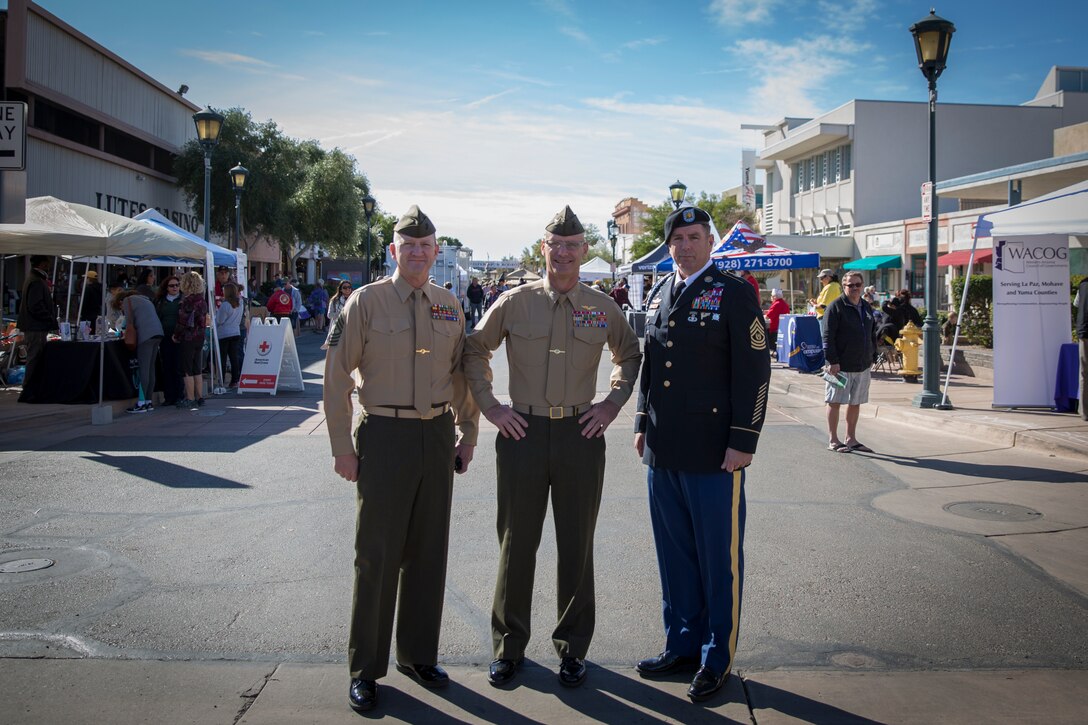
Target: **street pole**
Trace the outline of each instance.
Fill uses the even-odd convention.
[[[211,146],[205,143],[204,148],[204,216],[203,220],[204,230],[204,240],[208,243],[210,232],[210,205],[211,183]]]
[[[369,284],[371,280],[371,242],[372,234],[369,215],[367,215],[367,241],[366,262],[366,266],[364,278],[364,284]]]
[[[235,208],[236,216],[234,230],[234,239],[233,248],[236,252],[239,248],[241,218],[240,205],[241,191],[236,189],[235,196]]]
[[[937,99],[936,77],[929,79],[929,205],[931,216],[929,223],[926,262],[925,296],[926,312],[923,327],[923,390],[917,394],[912,403],[914,407],[933,408],[941,402],[939,387],[940,355],[940,340],[937,314],[938,296],[938,278],[937,271],[939,211],[937,206],[936,183],[936,132],[935,111]]]

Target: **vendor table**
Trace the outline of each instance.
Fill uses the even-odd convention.
[[[819,371],[824,366],[824,356],[821,333],[818,319],[811,315],[782,315],[779,320],[778,361],[788,361],[789,367],[812,373]]]
[[[1054,397],[1056,409],[1060,412],[1071,412],[1077,408],[1073,401],[1077,401],[1079,394],[1079,343],[1066,343],[1061,346],[1058,363]],[[1085,404],[1080,400],[1081,405]]]
[[[99,402],[99,376],[100,342],[72,342],[52,341],[44,346],[32,380],[25,380],[19,402],[36,403],[62,403],[83,404]],[[105,343],[103,390],[103,400],[119,400],[135,398],[137,394],[132,384],[129,364],[130,354],[121,339]]]

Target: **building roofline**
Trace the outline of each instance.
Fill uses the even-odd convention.
[[[936,193],[948,192],[971,187],[981,184],[1013,179],[1024,175],[1057,170],[1061,167],[1088,166],[1088,151],[1074,154],[1049,158],[1000,168],[952,179],[936,182]]]

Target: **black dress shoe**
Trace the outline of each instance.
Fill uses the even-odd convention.
[[[636,670],[641,676],[650,678],[666,676],[675,673],[685,671],[696,671],[700,665],[699,657],[682,656],[663,652],[657,656],[641,660],[636,665]]]
[[[719,674],[708,667],[702,666],[696,674],[687,693],[689,698],[693,701],[698,702],[708,699],[722,687],[726,679],[728,673]]]
[[[414,680],[424,687],[431,689],[436,689],[447,686],[449,682],[448,674],[439,666],[435,665],[405,665],[397,662],[396,669]]]
[[[349,687],[349,703],[352,709],[357,712],[362,712],[370,710],[377,704],[378,698],[378,689],[376,681],[352,678]]]
[[[522,663],[522,659],[515,660],[499,658],[493,661],[489,668],[488,680],[492,685],[497,687],[505,685],[512,681],[515,676],[518,669]]]
[[[561,684],[568,687],[576,687],[581,685],[586,678],[587,670],[584,660],[580,658],[568,656],[563,658],[558,673],[558,677]]]

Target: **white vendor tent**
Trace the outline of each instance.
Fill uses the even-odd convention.
[[[211,283],[215,249],[222,248],[182,236],[167,228],[147,221],[135,220],[92,207],[47,196],[28,199],[26,203],[26,222],[22,224],[0,224],[0,253],[117,257],[136,262],[144,260],[204,262],[207,270],[209,308],[214,310]],[[213,324],[212,329],[213,373],[222,378]],[[100,404],[102,387],[102,371],[100,367]],[[102,314],[105,315],[105,295]]]
[[[613,277],[613,266],[600,257],[594,257],[580,267],[579,276],[580,280],[599,280]]]

